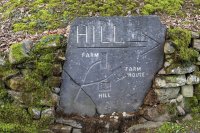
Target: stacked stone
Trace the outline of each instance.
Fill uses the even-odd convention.
[[[165,44],[164,50],[165,56],[164,68],[160,70],[154,81],[153,89],[157,97],[159,103],[163,103],[165,104],[169,103],[171,104],[175,104],[179,115],[184,115],[188,113],[200,104],[200,75],[199,75],[195,73],[199,73],[200,63],[200,55],[198,58],[196,62],[194,63],[190,63],[186,65],[178,64],[174,65],[174,60],[171,55],[175,53],[176,52],[176,48],[174,47],[172,42],[168,39]],[[200,51],[200,37],[199,33],[191,32],[192,36],[191,44],[191,48]],[[172,69],[167,69],[170,67]]]
[[[33,120],[49,119],[50,118],[54,123],[55,113],[55,109],[58,103],[59,99],[60,87],[62,68],[63,61],[65,60],[64,56],[65,48],[66,50],[65,44],[66,40],[62,41],[58,39],[65,38],[60,35],[52,35],[44,37],[38,42],[33,43],[31,40],[25,40],[21,43],[13,44],[10,49],[7,60],[6,56],[0,56],[0,66],[6,70],[3,73],[1,70],[0,79],[1,86],[5,89],[9,95],[14,101],[14,103],[20,107],[25,108],[28,112],[28,114],[31,114]],[[40,92],[36,92],[39,85],[43,90],[48,89],[43,95],[45,95],[39,98]],[[28,84],[27,79],[33,83],[36,82],[40,83],[34,90],[29,88],[35,87]],[[37,70],[37,75],[42,77],[42,81],[39,80],[35,82],[33,77],[32,77]],[[37,49],[38,54],[32,52]],[[32,75],[28,78],[27,75]],[[31,77],[33,80],[31,81]],[[33,94],[36,93],[36,95]]]

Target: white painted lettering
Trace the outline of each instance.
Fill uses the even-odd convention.
[[[79,33],[79,26],[77,26],[77,43],[79,43],[79,36],[85,36],[85,38],[86,44],[88,42],[87,39],[87,26],[83,26],[85,27],[85,33]]]

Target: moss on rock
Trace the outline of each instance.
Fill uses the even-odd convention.
[[[9,55],[9,59],[10,63],[15,64],[20,63],[27,59],[28,56],[25,52],[23,48],[23,44],[21,43],[17,43],[12,45],[11,44]]]
[[[176,49],[176,53],[173,55],[175,56],[174,59],[179,62],[193,62],[197,60],[195,59],[197,59],[199,55],[198,51],[195,50],[191,48],[189,48],[189,46],[191,42],[191,32],[185,29],[178,28],[174,28],[172,29],[168,29],[168,33],[169,37],[173,43]]]

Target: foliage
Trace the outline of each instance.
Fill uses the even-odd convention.
[[[163,124],[157,131],[157,133],[181,133],[185,132],[185,128],[182,126],[178,124],[174,123],[167,122]]]
[[[81,16],[89,16],[89,12],[93,15],[94,15],[98,12],[103,16],[112,16],[117,15],[124,16],[126,15],[128,11],[132,11],[135,7],[136,5],[134,1],[130,0],[117,0],[119,1],[111,0],[102,0],[98,1],[90,0],[61,0],[63,1],[57,0],[36,0],[32,1],[20,0],[21,1],[10,0],[10,1],[6,3],[3,7],[0,8],[0,12],[3,12],[3,17],[4,19],[9,18],[14,20],[13,29],[15,32],[20,31],[25,31],[30,33],[34,33],[37,31],[42,31],[50,29],[54,29],[60,27],[61,27],[67,23],[68,23],[76,17]],[[26,14],[19,9],[23,9],[23,8],[27,9],[28,14]]]
[[[174,45],[177,50],[176,51],[175,58],[177,61],[188,62],[194,62],[197,58],[199,54],[198,51],[195,50],[191,48],[189,48],[189,46],[191,42],[191,32],[190,32],[187,30],[179,28],[172,28],[174,29],[169,29],[168,32],[170,38]]]
[[[142,14],[147,15],[151,14],[157,11],[164,12],[169,14],[173,14],[177,13],[180,9],[182,4],[183,4],[184,0],[144,0],[145,2],[145,4],[142,10]]]

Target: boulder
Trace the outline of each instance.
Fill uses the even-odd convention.
[[[168,75],[166,76],[160,76],[155,78],[154,85],[155,87],[162,88],[177,87],[182,86],[186,84],[186,76],[184,75]]]
[[[51,126],[51,130],[55,133],[72,133],[72,127],[70,126],[68,126],[60,124],[58,124],[54,125],[52,128]]]
[[[197,39],[200,37],[199,33],[197,32],[191,32],[192,36],[192,38]]]
[[[53,67],[53,75],[56,76],[60,76],[62,72],[62,65],[60,64],[54,64]]]
[[[184,85],[186,86],[182,86],[181,89],[181,94],[185,97],[193,97],[193,93],[194,89],[192,85]]]
[[[165,121],[169,121],[171,119],[169,113],[167,111],[166,106],[162,105],[159,105],[155,107],[148,107],[144,108],[143,116],[146,120],[151,121],[161,121],[161,122]]]
[[[14,100],[15,102],[19,103],[23,103],[22,94],[21,92],[18,92],[10,90],[9,89],[8,93]]]
[[[179,95],[176,99],[177,102],[179,103],[183,101],[183,95]]]
[[[42,111],[41,116],[41,117],[45,117],[46,119],[46,117],[50,118],[54,118],[55,110],[53,107],[52,108],[48,108]]]
[[[22,41],[22,45],[24,52],[28,54],[29,52],[30,54],[30,52],[33,47],[33,41],[28,39],[26,39]]]
[[[200,51],[200,39],[194,39],[193,42],[193,48],[198,49],[196,50]]]
[[[56,123],[67,125],[71,126],[72,127],[81,129],[82,127],[81,123],[79,123],[79,122],[74,120],[61,118],[57,118],[56,121]]]
[[[194,72],[196,70],[196,66],[194,65],[183,66],[181,65],[175,65],[173,66],[169,66],[169,67],[165,69],[167,75],[168,74],[186,74]]]
[[[77,129],[73,128],[73,132],[71,133],[82,133],[81,130],[82,129]]]
[[[0,66],[1,66],[5,65],[5,61],[0,55]]]
[[[200,82],[200,77],[195,75],[190,74],[187,78],[187,84],[191,85],[194,84],[199,84]]]
[[[154,90],[157,95],[158,100],[162,103],[165,103],[170,101],[170,99],[178,98],[176,97],[178,96],[180,89],[180,87],[175,87],[173,88],[166,88],[156,89]]]
[[[164,49],[164,53],[166,54],[170,54],[174,53],[175,49],[171,42],[165,42]]]
[[[41,109],[39,108],[29,108],[28,110],[31,115],[32,115],[33,119],[38,120],[40,119],[41,115]]]
[[[181,115],[185,115],[186,114],[184,110],[181,106],[177,106],[177,110],[180,116]]]
[[[25,83],[24,78],[20,76],[12,78],[11,79],[6,82],[8,83],[6,83],[9,88],[15,91],[23,91]]]
[[[28,58],[29,57],[26,50],[25,51],[23,43],[17,43],[12,45],[11,45],[9,53],[9,62],[12,64],[17,64],[22,62]]]

